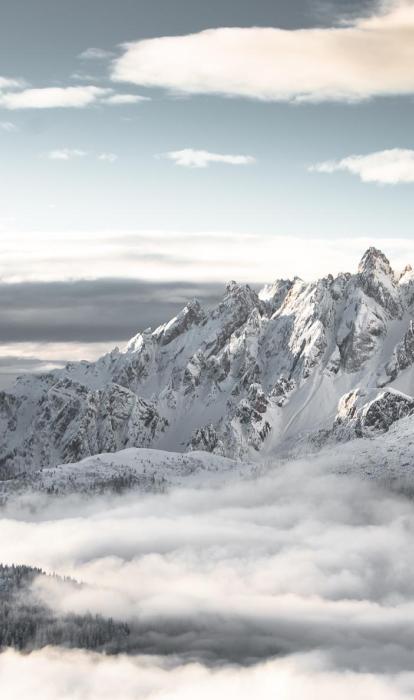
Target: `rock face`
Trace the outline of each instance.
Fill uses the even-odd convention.
[[[344,395],[340,401],[333,431],[337,438],[348,439],[354,437],[368,437],[378,433],[387,432],[393,423],[414,413],[414,399],[400,392],[390,389],[379,393],[356,390]]]
[[[411,412],[411,377],[414,359],[414,327],[413,323],[414,277],[410,268],[396,276],[384,254],[371,247],[362,259],[356,274],[331,275],[310,284],[299,279],[275,281],[257,293],[248,286],[230,282],[220,303],[212,311],[204,311],[196,300],[189,303],[176,318],[153,331],[147,330],[135,336],[121,352],[118,348],[93,363],[73,363],[48,375],[20,377],[10,393],[0,393],[0,467],[4,472],[77,461],[100,452],[111,452],[128,447],[151,447],[176,451],[205,450],[234,458],[274,452],[300,434],[330,431],[340,439],[386,430],[394,421]]]

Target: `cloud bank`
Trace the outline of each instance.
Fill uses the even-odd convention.
[[[414,183],[414,150],[394,148],[365,155],[352,155],[340,160],[325,161],[310,167],[310,171],[330,174],[340,171],[345,171],[358,176],[364,182],[373,182],[383,184]]]
[[[186,167],[197,168],[205,168],[212,163],[218,163],[234,165],[245,165],[254,163],[256,159],[251,156],[245,155],[233,155],[213,153],[205,150],[198,150],[190,148],[164,153],[161,157],[171,160],[177,165]]]
[[[6,700],[29,697],[34,700],[112,700],[122,694],[122,700],[182,700],[186,699],[209,700],[227,700],[230,696],[241,700],[250,700],[254,697],[264,700],[302,700],[307,697],[322,700],[366,700],[371,697],[377,700],[409,700],[414,684],[413,674],[374,676],[368,673],[339,672],[331,669],[322,655],[303,655],[287,660],[276,660],[246,668],[235,667],[211,668],[195,663],[179,666],[174,662],[152,657],[102,657],[89,653],[49,648],[26,656],[10,650],[0,655],[0,669],[2,680],[2,697]]]
[[[246,699],[255,685],[273,696],[302,698],[306,682],[318,698],[347,697],[409,698],[412,691],[414,565],[407,552],[412,551],[414,533],[414,502],[367,481],[331,474],[330,456],[283,465],[251,482],[237,480],[216,489],[207,487],[199,490],[180,488],[165,493],[141,496],[135,493],[115,499],[98,497],[84,500],[75,497],[55,500],[37,496],[9,503],[0,522],[0,538],[4,563],[23,562],[71,576],[85,583],[80,588],[69,581],[39,580],[34,584],[37,594],[57,612],[99,613],[127,621],[133,626],[145,658],[98,659],[91,655],[51,650],[23,657],[11,652],[0,657],[3,684],[6,676],[17,698],[17,689],[34,690],[49,678],[57,698],[65,686],[73,692],[72,680],[76,675],[80,698],[109,693],[104,681],[108,674],[124,678],[121,668],[130,668],[122,697],[146,697],[142,682],[145,667],[161,672],[160,697],[180,697],[185,690],[175,677],[190,671],[206,698],[212,697],[210,683],[217,673],[246,685]],[[227,686],[218,686],[214,697],[223,697]],[[20,692],[20,697],[37,697],[29,692]]]
[[[349,24],[335,27],[292,30],[273,28],[216,28],[185,36],[168,36],[125,44],[123,54],[113,62],[112,80],[133,83],[142,86],[164,88],[174,92],[189,93],[208,93],[276,101],[311,101],[318,102],[326,100],[355,101],[386,95],[410,95],[414,93],[414,75],[411,69],[414,59],[414,6],[410,0],[388,3],[385,9],[379,4],[377,13],[367,18],[358,19]]]
[[[29,231],[9,230],[13,227],[7,221],[1,230],[0,247],[0,282],[56,281],[79,279],[123,278],[170,282],[181,281],[194,283],[207,282],[223,284],[230,279],[251,283],[267,283],[279,278],[299,276],[308,281],[332,273],[355,271],[360,258],[367,248],[374,244],[382,249],[397,270],[414,261],[414,242],[407,238],[348,238],[340,237],[322,238],[212,231],[185,232],[163,230],[119,231],[115,233],[106,231]],[[15,244],[17,235],[19,242],[19,250]],[[90,264],[91,257],[94,261],[93,270]]]

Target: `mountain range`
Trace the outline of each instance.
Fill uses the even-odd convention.
[[[140,331],[123,349],[116,348],[94,362],[69,363],[63,368],[46,374],[21,376],[10,391],[0,393],[0,468],[3,478],[30,470],[50,468],[60,464],[75,463],[90,456],[133,448],[149,448],[179,453],[207,451],[218,457],[251,462],[290,454],[301,446],[306,452],[353,439],[375,437],[388,431],[396,421],[414,415],[414,273],[410,266],[395,272],[384,254],[375,248],[368,248],[354,274],[344,273],[308,283],[299,278],[279,279],[257,292],[249,286],[230,281],[218,306],[206,312],[197,300],[191,300],[175,318],[153,330]]]

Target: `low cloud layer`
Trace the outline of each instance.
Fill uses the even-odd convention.
[[[368,247],[374,244],[382,249],[397,270],[414,261],[414,242],[407,238],[349,238],[340,237],[322,238],[240,233],[228,231],[200,231],[194,232],[149,230],[117,232],[97,231],[65,231],[37,232],[10,231],[10,222],[5,222],[2,229],[0,221],[0,282],[55,281],[89,278],[105,278],[144,279],[156,282],[173,282],[178,279],[193,284],[215,283],[222,285],[230,279],[251,283],[267,283],[278,278],[299,276],[306,280],[347,271],[356,271],[359,259]],[[20,244],[16,248],[16,236]]]
[[[205,168],[211,164],[218,163],[230,165],[247,165],[256,162],[254,157],[246,155],[235,155],[214,153],[203,150],[198,150],[190,148],[164,153],[161,157],[171,160],[180,166],[195,168]]]
[[[295,661],[296,655],[322,655],[327,680],[331,672],[340,676],[349,671],[355,682],[355,689],[361,691],[367,673],[380,690],[382,683],[399,697],[396,677],[410,676],[414,646],[413,622],[414,564],[408,554],[414,543],[414,502],[366,481],[331,474],[328,458],[284,465],[254,481],[233,482],[226,487],[195,490],[180,488],[164,494],[140,496],[136,493],[117,499],[62,500],[28,499],[9,505],[0,524],[3,562],[27,563],[84,581],[83,588],[53,579],[39,580],[35,585],[38,596],[59,612],[99,613],[131,622],[143,653],[184,663],[195,661],[203,665],[255,664],[278,656]]]
[[[236,666],[209,668],[197,663],[178,666],[174,659],[167,660],[144,657],[100,657],[92,653],[47,649],[27,655],[8,650],[0,656],[0,671],[2,679],[2,699],[7,700],[26,698],[37,700],[109,700],[122,697],[122,700],[182,700],[186,699],[209,700],[226,700],[235,696],[239,700],[250,700],[255,697],[264,700],[301,700],[312,697],[321,700],[366,700],[371,697],[377,700],[410,700],[414,687],[414,674],[375,676],[369,673],[339,672],[329,667],[323,655],[302,655],[289,659],[276,660],[246,668]]]
[[[226,96],[240,96],[262,100],[285,101],[322,101],[326,100],[355,101],[386,95],[410,95],[414,93],[414,78],[411,66],[414,59],[414,6],[411,0],[395,0],[390,3],[379,2],[373,15],[332,27],[291,30],[254,27],[248,28],[228,27],[208,30],[184,36],[168,36],[128,43],[124,47],[124,52],[113,64],[112,79],[144,86],[166,88],[173,92],[190,93],[214,93]]]
[[[309,169],[314,172],[331,174],[340,171],[345,171],[357,176],[364,182],[372,182],[384,184],[414,183],[414,150],[395,148],[363,155],[353,155],[340,160],[326,161],[316,164]]]

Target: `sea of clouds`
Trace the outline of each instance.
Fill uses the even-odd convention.
[[[9,650],[0,655],[1,698],[83,699],[102,698],[222,698],[331,699],[372,697],[390,700],[414,697],[413,653],[414,649],[414,504],[410,498],[367,480],[331,474],[325,463],[301,461],[272,470],[255,480],[244,480],[216,488],[190,489],[180,488],[159,494],[129,494],[119,497],[49,499],[37,496],[8,503],[0,523],[0,560],[4,563],[26,563],[85,582],[83,586],[56,579],[37,579],[35,592],[58,613],[89,611],[128,621],[138,641],[139,655],[107,656],[85,652],[52,648],[25,654]]]

